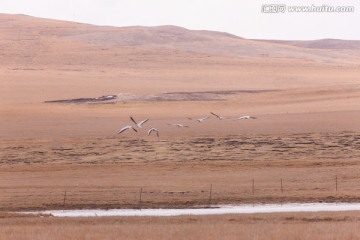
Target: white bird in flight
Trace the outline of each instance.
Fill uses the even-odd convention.
[[[159,133],[157,129],[156,128],[152,128],[148,130],[148,137],[152,132],[156,132],[157,136],[158,137],[159,137]]]
[[[256,117],[250,116],[242,116],[238,118],[237,119],[237,120],[248,119],[258,119]]]
[[[185,125],[179,124],[167,124],[171,126],[175,126],[179,128],[184,127],[190,127]]]
[[[125,131],[129,129],[133,129],[136,133],[137,131],[137,130],[131,126],[129,125],[127,126],[126,126],[120,129],[118,133],[119,134],[120,134]]]
[[[195,120],[201,123],[210,118],[210,116],[207,117],[198,119],[187,118],[190,120]]]
[[[212,112],[209,113],[215,116],[220,120],[222,120],[226,118],[221,116],[220,116]]]
[[[147,122],[149,119],[146,119],[138,123],[135,121],[133,117],[130,117],[131,120],[136,124],[137,128],[141,128],[143,124]]]

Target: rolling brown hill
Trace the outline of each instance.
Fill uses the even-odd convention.
[[[269,57],[303,59],[314,61],[341,63],[360,60],[359,54],[354,54],[353,51],[360,51],[360,41],[327,40],[307,41],[262,41],[246,39],[222,32],[190,30],[175,26],[143,27],[139,26],[129,27],[116,27],[98,26],[30,17],[31,16],[0,14],[1,25],[0,29],[1,45],[1,62],[23,64],[39,64],[43,61],[47,64],[51,63],[58,64],[70,64],[66,59],[71,59],[76,63],[84,64],[80,57],[72,54],[73,50],[82,51],[82,55],[91,63],[91,51],[105,51],[115,48],[130,49],[136,56],[136,50],[148,49],[160,49],[164,51],[176,51],[225,56],[246,57]],[[103,64],[111,63],[117,56],[110,53],[105,53]],[[126,52],[126,56],[132,53]]]
[[[305,41],[266,41],[268,42],[272,42],[282,44],[287,44],[304,48],[321,49],[339,49],[337,50],[344,49],[354,50],[356,51],[360,49],[360,41],[358,40],[351,40],[331,39],[319,39],[321,40]]]

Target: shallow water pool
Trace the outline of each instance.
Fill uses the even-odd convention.
[[[277,204],[233,205],[218,205],[205,208],[177,209],[113,209],[105,210],[101,209],[81,210],[49,210],[43,211],[21,212],[19,213],[32,214],[46,214],[58,217],[92,217],[96,216],[100,217],[111,216],[168,216],[191,215],[208,215],[231,214],[270,213],[293,212],[316,212],[339,211],[356,211],[360,210],[360,203],[288,203],[284,204]]]

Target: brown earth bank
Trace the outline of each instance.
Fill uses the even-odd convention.
[[[26,238],[37,239],[148,239],[249,239],[257,240],[264,239],[286,240],[291,239],[338,239],[351,240],[360,238],[359,233],[360,221],[358,212],[339,212],[335,213],[289,213],[238,215],[206,216],[153,217],[118,217],[66,218],[56,218],[45,216],[19,216],[0,213],[0,239],[22,239]]]

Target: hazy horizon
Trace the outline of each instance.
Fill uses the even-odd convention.
[[[194,30],[207,30],[225,32],[249,39],[290,40],[306,40],[329,39],[360,40],[360,30],[349,27],[360,21],[360,2],[352,0],[338,2],[326,0],[320,3],[314,0],[304,0],[285,4],[296,6],[324,5],[335,6],[354,6],[354,12],[340,13],[319,12],[313,13],[298,12],[294,13],[287,12],[283,13],[262,13],[262,6],[273,2],[258,0],[247,2],[241,2],[234,0],[229,0],[222,2],[215,0],[206,1],[202,0],[195,0],[190,5],[177,0],[170,1],[158,0],[148,2],[143,0],[127,1],[105,0],[107,1],[94,0],[90,4],[83,0],[75,0],[70,2],[37,0],[30,2],[23,0],[0,0],[0,12],[10,14],[22,14],[36,17],[76,22],[104,26],[124,27],[131,26],[153,26],[172,25]]]

